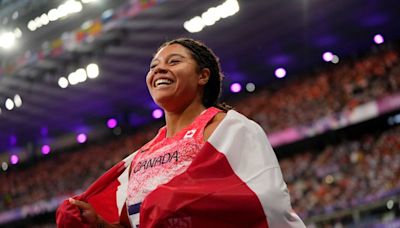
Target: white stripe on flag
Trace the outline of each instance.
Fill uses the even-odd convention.
[[[235,111],[231,110],[210,137],[208,141],[219,151],[225,155],[231,167],[239,178],[248,185],[248,186],[258,197],[262,205],[269,227],[305,227],[302,221],[293,211],[291,207],[290,200],[286,185],[282,177],[281,171],[275,154],[263,130],[258,124]]]

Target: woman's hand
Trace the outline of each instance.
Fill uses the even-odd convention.
[[[99,216],[94,209],[89,203],[82,201],[76,200],[72,198],[69,198],[69,202],[73,205],[77,206],[81,212],[82,219],[84,223],[90,224],[91,227],[96,228],[119,228],[124,226],[117,224],[111,224],[107,223],[104,219]]]
[[[93,227],[98,227],[97,225],[99,218],[99,217],[92,206],[90,204],[83,201],[76,200],[72,198],[69,198],[69,202],[73,205],[77,206],[81,212],[82,219],[85,223],[93,225]]]

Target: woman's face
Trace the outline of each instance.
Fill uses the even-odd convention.
[[[209,73],[208,69],[198,71],[198,66],[196,62],[192,57],[188,49],[178,44],[174,44],[163,47],[159,50],[151,61],[150,68],[146,78],[147,87],[154,101],[159,105],[165,109],[170,109],[170,111],[175,111],[186,106],[191,104],[194,101],[201,100],[203,87],[208,81]]]

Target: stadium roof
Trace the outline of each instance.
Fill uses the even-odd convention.
[[[315,0],[239,0],[240,10],[237,14],[220,20],[196,33],[189,33],[183,26],[184,22],[224,2],[217,0],[112,1],[101,1],[84,4],[82,11],[31,31],[27,27],[28,22],[60,5],[63,1],[38,0],[32,1],[23,0],[13,1],[1,0],[0,5],[0,30],[20,28],[22,35],[16,42],[14,49],[0,50],[0,153],[8,151],[15,147],[26,147],[28,142],[39,144],[55,136],[67,133],[76,133],[95,125],[104,124],[107,118],[114,117],[134,126],[150,118],[152,110],[156,107],[146,90],[145,77],[152,54],[162,41],[183,36],[192,37],[203,41],[212,48],[221,59],[223,70],[227,76],[224,87],[227,94],[229,84],[233,82],[252,82],[259,86],[275,80],[274,72],[277,67],[285,67],[289,77],[299,73],[312,71],[316,65],[324,64],[321,57],[325,51],[330,51],[340,57],[352,55],[372,48],[374,34],[382,34],[386,41],[394,41],[400,38],[400,2],[396,0],[349,0],[345,1]],[[99,64],[100,74],[98,78],[63,89],[57,84],[60,78],[92,62]],[[6,100],[14,98],[17,93],[22,99],[22,106],[9,111],[5,106]],[[96,29],[96,22],[103,30],[99,33]],[[78,37],[80,42],[72,41]],[[115,9],[112,13],[108,8]]]

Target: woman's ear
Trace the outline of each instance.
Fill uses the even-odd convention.
[[[208,80],[209,82],[210,74],[210,70],[208,68],[204,68],[200,71],[199,82],[198,80],[199,85],[203,85],[207,84]]]

